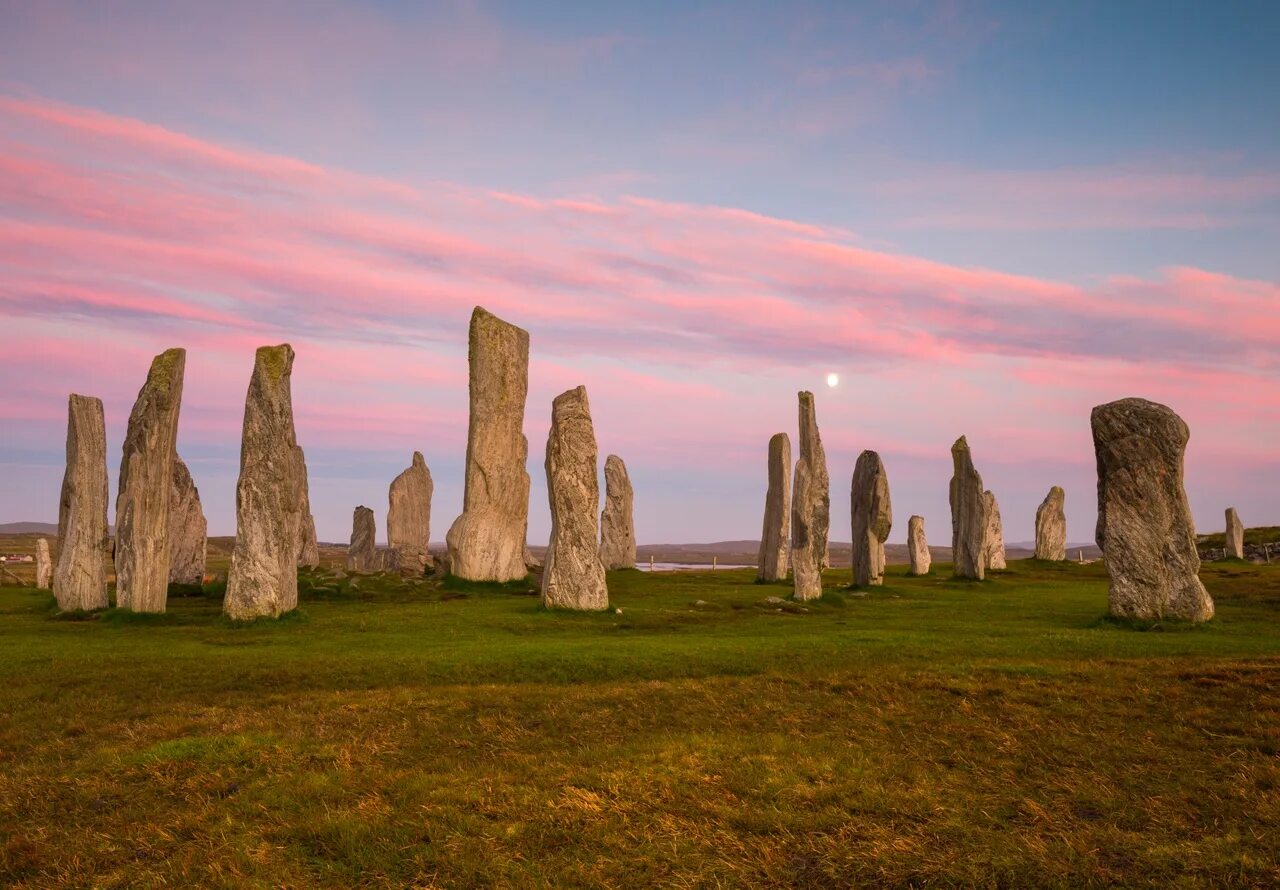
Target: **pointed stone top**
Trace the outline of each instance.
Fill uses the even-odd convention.
[[[425,459],[422,453],[414,450],[411,462],[413,467],[425,467]]]
[[[525,330],[511,323],[506,321],[482,307],[478,305],[474,307],[471,319],[471,326],[474,328],[479,325],[487,325],[494,324],[513,329],[528,338],[528,334]]]
[[[255,357],[255,366],[271,376],[277,379],[291,372],[295,352],[289,343],[272,346],[262,346],[257,349]]]
[[[774,434],[770,439],[770,445],[773,446],[777,443],[781,443],[784,442],[789,444],[789,435],[785,432],[780,432]]]
[[[605,463],[606,469],[612,465],[621,467],[625,469],[625,463],[621,457],[615,454],[607,455]]]
[[[1061,486],[1053,485],[1049,491],[1049,497],[1056,499],[1064,498],[1065,494],[1064,490]]]
[[[553,417],[568,413],[585,412],[589,413],[589,404],[586,387],[582,384],[575,388],[562,393],[553,400]]]
[[[967,451],[969,447],[967,441],[966,436],[962,435],[953,443],[952,449],[953,453],[962,450]]]

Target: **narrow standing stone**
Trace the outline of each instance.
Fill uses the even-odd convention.
[[[433,493],[433,480],[422,453],[414,451],[410,466],[395,478],[390,486],[387,525],[389,550],[393,553],[396,567],[403,575],[416,576],[424,574],[428,559],[431,504]]]
[[[353,516],[353,527],[346,562],[347,570],[351,572],[377,572],[382,566],[376,546],[376,522],[372,509],[362,505],[355,508]]]
[[[1037,510],[1035,520],[1035,555],[1037,559],[1052,561],[1064,561],[1066,557],[1066,523],[1064,511],[1064,490],[1058,486],[1053,486]]]
[[[986,529],[984,537],[984,557],[986,569],[991,570],[1003,570],[1007,568],[1006,551],[1003,535],[1001,518],[997,500],[993,492],[988,490],[984,492],[985,507],[987,520]]]
[[[952,547],[954,574],[958,577],[982,580],[985,576],[986,562],[987,506],[982,479],[974,467],[966,438],[962,436],[952,445],[953,469],[949,496],[953,528]]]
[[[170,569],[169,509],[186,352],[182,349],[170,349],[155,357],[130,415],[121,461],[116,513],[116,543],[117,607],[139,612],[165,612]]]
[[[51,585],[52,573],[52,566],[47,538],[41,537],[37,539],[36,556],[36,586],[41,589],[49,589]]]
[[[1225,530],[1225,554],[1226,558],[1244,559],[1244,528],[1235,508],[1231,507],[1226,510],[1225,517],[1226,521]]]
[[[469,337],[470,407],[463,510],[446,535],[451,573],[466,580],[503,582],[526,578],[527,570],[524,560],[530,480],[526,467],[528,444],[522,431],[527,390],[529,333],[507,323],[477,306],[472,314]]]
[[[237,533],[229,573],[223,611],[234,620],[248,620],[265,616],[276,617],[297,607],[297,568],[304,496],[291,400],[291,374],[295,351],[287,344],[258,348],[246,399],[237,498]]]
[[[108,480],[107,475],[105,429],[102,402],[96,398],[72,394],[69,398],[65,473],[60,497],[58,543],[58,557],[53,580],[53,591],[61,611],[104,609],[109,605],[107,586],[107,561],[112,546],[107,531]]]
[[[784,431],[770,438],[768,453],[768,480],[761,541],[758,559],[758,579],[765,582],[774,582],[785,578],[788,570],[789,543],[791,511],[791,449],[789,437]]]
[[[1189,433],[1186,423],[1168,407],[1139,398],[1129,398],[1094,407],[1091,419],[1098,473],[1098,514],[1096,540],[1103,553],[1109,577],[1109,606],[1113,616],[1148,620],[1175,618],[1198,622],[1212,618],[1215,608],[1198,575],[1200,566],[1193,521],[1183,483],[1184,455]]]
[[[892,528],[892,509],[887,474],[880,456],[874,451],[864,450],[857,459],[851,485],[852,552],[851,556],[853,583],[859,586],[882,585],[885,563],[884,544]]]
[[[633,489],[623,460],[616,455],[608,455],[605,462],[605,506],[601,514],[601,530],[600,559],[606,571],[634,567],[636,562],[636,540],[633,517]]]
[[[545,461],[552,526],[542,577],[541,600],[545,607],[584,610],[600,610],[609,607],[604,567],[599,556],[597,518],[599,495],[597,471],[598,455],[586,389],[580,386],[559,395],[554,401]]]
[[[827,545],[830,509],[829,478],[825,456],[817,423],[813,393],[806,391],[798,393],[799,411],[799,457],[795,470],[792,503],[792,552],[791,556],[795,600],[815,600],[822,595],[822,567],[827,558]]]
[[[914,514],[909,520],[908,529],[908,553],[910,565],[910,574],[918,576],[928,574],[931,567],[931,556],[925,534],[923,517]]]
[[[202,510],[199,494],[188,468],[179,456],[175,455],[171,477],[169,517],[170,535],[170,560],[169,583],[189,585],[199,585],[203,583],[206,565],[207,537],[207,522]]]
[[[295,454],[298,476],[300,511],[297,563],[298,567],[317,568],[320,562],[315,522],[309,499],[309,480],[304,451],[301,447],[296,447]]]

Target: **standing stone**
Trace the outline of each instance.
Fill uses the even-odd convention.
[[[477,306],[472,313],[469,338],[470,408],[463,511],[446,534],[452,574],[468,580],[505,582],[525,578],[527,571],[523,557],[525,551],[530,478],[526,470],[528,443],[522,431],[527,388],[529,333],[503,321]]]
[[[788,570],[789,542],[791,512],[791,449],[789,437],[784,431],[771,436],[768,453],[768,483],[760,548],[758,558],[758,580],[765,582],[775,582],[785,578]]]
[[[52,566],[47,538],[41,537],[37,539],[36,556],[36,586],[41,589],[49,589],[51,585],[52,573]]]
[[[422,453],[414,451],[410,466],[394,479],[389,490],[389,505],[387,517],[388,543],[394,566],[402,575],[416,577],[424,574],[429,560],[430,515],[433,492],[433,481]]]
[[[1098,517],[1095,540],[1103,551],[1109,578],[1109,605],[1112,616],[1149,620],[1175,618],[1198,622],[1210,619],[1215,607],[1199,578],[1200,559],[1197,552],[1194,524],[1183,483],[1184,455],[1190,432],[1184,421],[1168,407],[1139,398],[1127,398],[1093,408],[1091,419],[1098,473]]]
[[[552,526],[542,577],[541,600],[545,607],[584,610],[600,610],[609,607],[604,567],[600,559],[596,516],[599,503],[597,468],[598,455],[586,389],[580,386],[559,395],[554,401],[545,461]]]
[[[1244,559],[1244,528],[1235,508],[1227,508],[1225,515],[1226,522],[1225,531],[1225,558]]]
[[[346,567],[349,572],[372,572],[380,570],[384,564],[380,558],[376,546],[376,522],[372,509],[359,505],[353,512],[353,525],[347,557]]]
[[[309,481],[304,451],[301,447],[296,447],[295,454],[298,476],[300,509],[299,538],[297,551],[297,567],[314,568],[319,566],[320,561],[315,522],[309,499]]]
[[[169,512],[176,441],[185,366],[185,349],[170,349],[155,357],[130,415],[123,450],[116,507],[116,545],[117,607],[139,612],[165,612],[170,570]]]
[[[914,514],[909,520],[908,527],[908,553],[910,565],[910,574],[918,576],[929,574],[931,566],[931,556],[925,534],[923,517]]]
[[[601,530],[600,559],[606,571],[627,568],[634,568],[636,563],[636,539],[633,517],[633,489],[623,460],[616,455],[608,455],[605,462],[605,507],[601,514]]]
[[[170,538],[170,556],[169,583],[200,586],[203,582],[206,565],[207,525],[198,492],[188,468],[179,456],[174,456],[171,478],[169,516]]]
[[[61,611],[104,609],[109,605],[107,586],[107,561],[112,546],[107,530],[108,481],[107,476],[105,427],[102,402],[96,398],[72,394],[69,398],[65,473],[60,497],[58,543],[58,557],[53,580],[53,591]]]
[[[864,450],[856,461],[851,487],[852,549],[851,557],[853,581],[857,586],[882,585],[885,563],[884,543],[890,533],[892,524],[892,511],[887,474],[880,456],[874,451]]]
[[[1002,523],[997,500],[993,492],[988,490],[984,492],[987,523],[984,538],[984,557],[986,570],[1003,570],[1007,568],[1005,543],[1003,538]]]
[[[297,571],[304,491],[291,402],[291,374],[295,351],[287,344],[258,348],[246,399],[237,498],[237,534],[229,571],[223,611],[234,620],[248,620],[265,616],[276,617],[297,607]]]
[[[1042,560],[1061,561],[1066,560],[1066,524],[1064,510],[1065,492],[1060,486],[1053,486],[1037,510],[1035,518],[1035,557]]]
[[[958,577],[980,580],[985,578],[986,558],[985,545],[988,525],[987,506],[982,479],[974,467],[966,438],[962,436],[952,445],[953,469],[949,496],[953,529],[952,546],[954,574]]]
[[[830,509],[829,482],[825,453],[818,428],[813,393],[806,391],[798,393],[799,411],[799,457],[795,470],[792,503],[792,561],[794,597],[799,600],[810,600],[822,596],[822,567],[826,559]]]

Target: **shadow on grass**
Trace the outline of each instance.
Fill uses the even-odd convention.
[[[443,579],[442,586],[444,590],[455,593],[483,595],[484,594],[497,594],[535,596],[539,594],[533,577],[530,573],[522,579],[506,582],[483,582],[466,580],[453,575],[448,575]]]
[[[1127,618],[1104,614],[1086,626],[1093,628],[1105,628],[1141,632],[1173,632],[1178,633],[1197,632],[1206,632],[1214,629],[1216,625],[1212,620],[1205,622],[1193,622],[1176,618],[1146,619]]]

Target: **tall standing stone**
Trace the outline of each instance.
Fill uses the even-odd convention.
[[[599,495],[597,471],[598,455],[586,389],[580,386],[559,395],[554,401],[545,461],[552,524],[550,538],[544,562],[541,591],[542,604],[549,608],[599,610],[609,607],[604,567],[599,556],[597,518]]]
[[[207,525],[198,492],[188,468],[179,456],[175,455],[171,477],[169,517],[170,537],[170,558],[169,583],[192,585],[202,584],[206,566],[207,538]]]
[[[773,582],[784,579],[787,574],[790,543],[791,495],[791,447],[789,438],[785,431],[770,437],[768,453],[768,480],[761,541],[758,559],[758,579],[765,582]]]
[[[320,562],[315,522],[309,498],[309,480],[304,451],[301,447],[296,447],[295,454],[298,476],[300,509],[299,538],[297,552],[297,563],[298,567],[317,568]]]
[[[854,584],[861,586],[882,584],[885,564],[884,544],[892,528],[892,512],[889,486],[884,465],[878,453],[865,449],[857,459],[851,485],[852,571]]]
[[[923,517],[914,514],[909,520],[908,527],[908,553],[910,566],[909,570],[912,575],[925,575],[929,573],[931,566],[931,557],[925,534]]]
[[[1042,560],[1061,561],[1066,560],[1066,523],[1064,509],[1065,492],[1060,486],[1053,486],[1037,510],[1035,518],[1035,557]]]
[[[109,605],[107,586],[107,565],[111,544],[107,530],[108,479],[107,474],[105,428],[102,402],[96,398],[72,394],[69,398],[66,465],[59,506],[58,556],[53,579],[53,590],[60,611],[104,609]]]
[[[373,510],[363,505],[355,508],[353,516],[353,527],[346,561],[347,570],[353,572],[372,572],[380,569],[381,565],[376,547],[376,523]]]
[[[1227,508],[1225,515],[1225,555],[1227,558],[1244,559],[1244,528],[1235,508]]]
[[[170,349],[155,357],[130,415],[122,454],[116,510],[116,543],[117,607],[139,612],[165,612],[170,570],[169,510],[186,352],[182,349]]]
[[[529,333],[503,321],[477,305],[472,314],[469,336],[470,408],[463,511],[446,534],[451,574],[468,580],[505,582],[525,578],[527,571],[524,559],[530,480],[526,467],[528,444],[522,431],[527,388]]]
[[[984,538],[984,557],[986,570],[1003,570],[1007,568],[1006,551],[998,502],[993,492],[988,490],[984,492],[985,507],[987,520]]]
[[[1214,613],[1214,605],[1198,576],[1200,566],[1193,521],[1183,483],[1185,449],[1190,433],[1184,421],[1168,407],[1139,398],[1127,398],[1093,408],[1091,422],[1098,473],[1098,517],[1095,540],[1103,551],[1109,578],[1109,603],[1111,615],[1146,620],[1177,618],[1196,622],[1208,620]]]
[[[962,436],[952,445],[953,469],[949,496],[953,529],[952,546],[954,574],[958,577],[984,580],[986,565],[987,506],[982,479],[974,467],[966,438]]]
[[[276,617],[297,607],[297,571],[304,491],[291,402],[291,374],[295,351],[287,344],[258,348],[246,399],[237,498],[237,534],[229,571],[223,611],[234,620],[247,620],[267,616]]]
[[[822,596],[822,568],[827,556],[830,508],[829,479],[825,455],[817,423],[813,393],[806,391],[798,393],[799,411],[799,456],[795,470],[792,503],[792,541],[791,556],[795,599],[810,600]]]
[[[36,587],[42,589],[50,589],[52,576],[52,566],[47,538],[39,537],[36,543]]]
[[[401,573],[408,576],[424,575],[428,561],[431,503],[433,495],[433,480],[422,453],[415,451],[412,456],[411,465],[395,478],[390,486],[387,519],[388,542],[392,560]]]
[[[636,539],[633,516],[633,490],[626,467],[622,459],[616,455],[608,455],[605,462],[605,505],[600,518],[601,528],[600,559],[606,571],[627,568],[634,568],[636,563]]]

